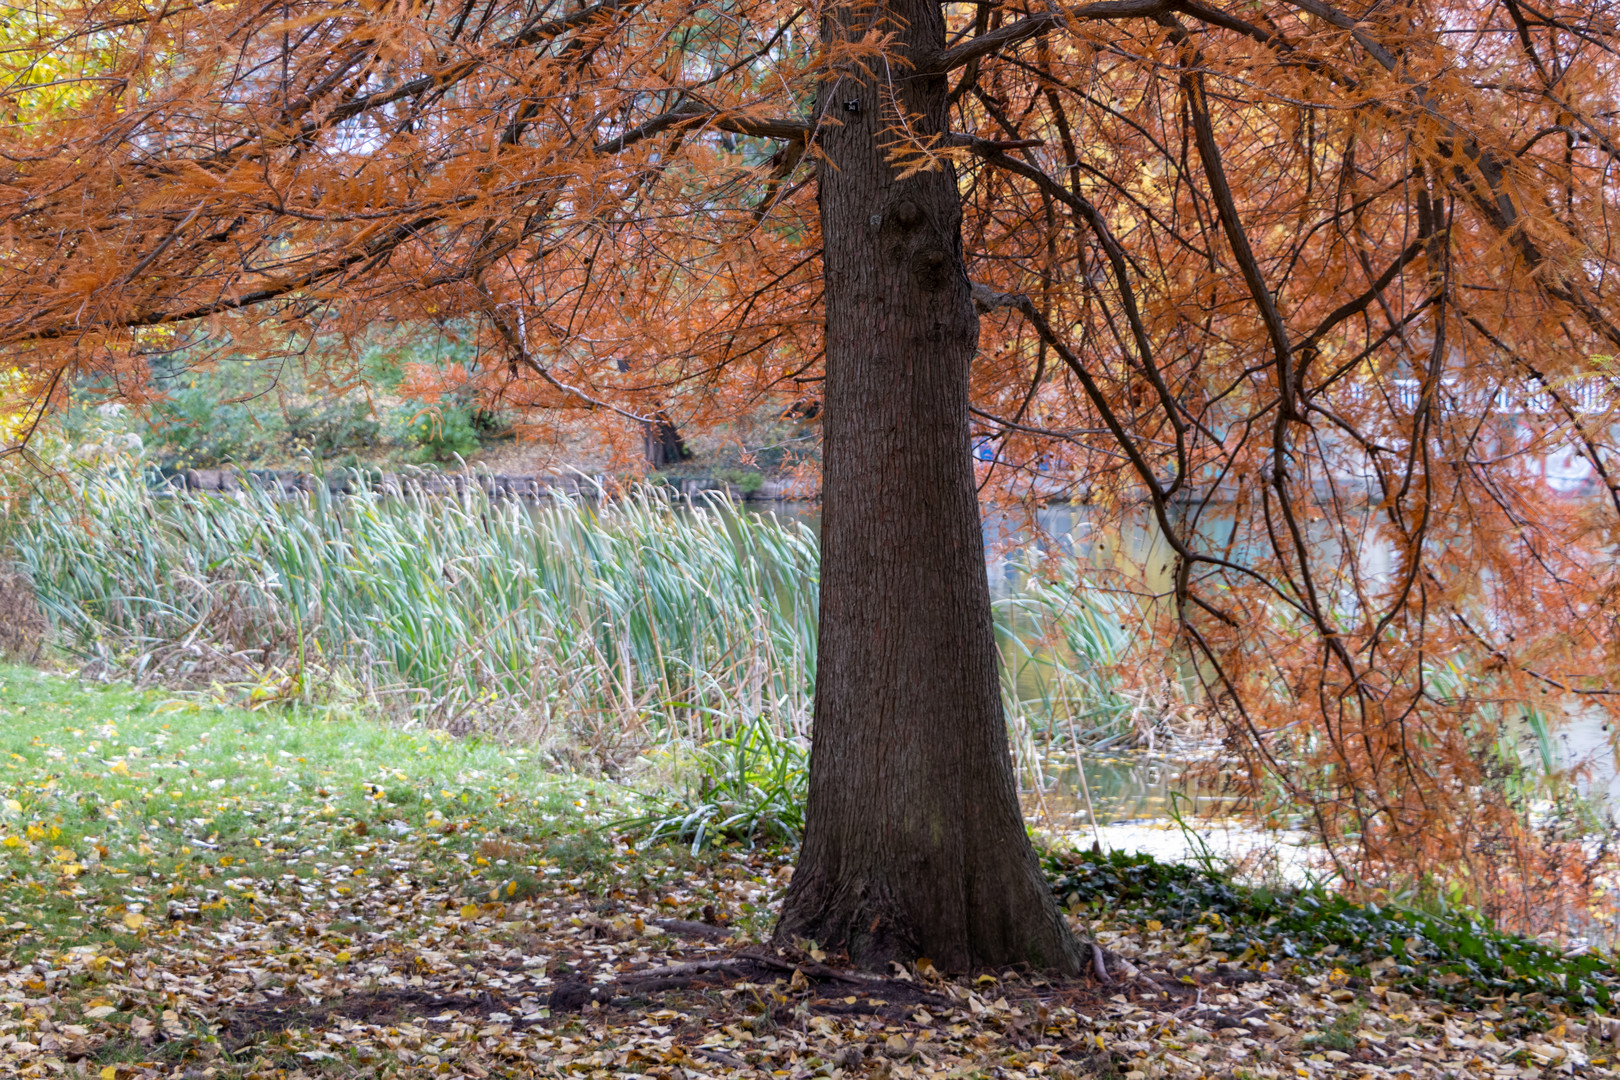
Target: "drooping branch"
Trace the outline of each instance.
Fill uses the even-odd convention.
[[[954,144],[964,146],[989,163],[1033,181],[1041,190],[1076,211],[1098,238],[1109,261],[1136,351],[1140,368],[1154,386],[1176,435],[1178,470],[1162,493],[1165,498],[1174,495],[1186,481],[1186,423],[1155,363],[1154,352],[1136,296],[1123,250],[1095,206],[1035,167],[1010,156],[999,143],[957,133],[950,138]]]
[[[1564,272],[1552,266],[1545,252],[1524,226],[1526,214],[1506,182],[1518,166],[1511,154],[1501,154],[1482,144],[1442,109],[1431,92],[1403,69],[1398,57],[1369,33],[1365,25],[1322,0],[1289,0],[1293,5],[1345,31],[1386,70],[1408,86],[1413,100],[1439,128],[1444,139],[1438,156],[1444,161],[1448,148],[1460,153],[1464,162],[1450,166],[1454,176],[1482,216],[1507,239],[1536,274],[1537,283],[1551,295],[1570,306],[1590,328],[1615,347],[1620,347],[1620,326],[1591,299],[1584,289],[1565,279]]]
[[[1293,350],[1272,290],[1265,280],[1232,193],[1209,111],[1204,76],[1196,69],[1201,60],[1184,29],[1172,16],[1161,16],[1161,24],[1171,31],[1171,37],[1187,51],[1187,59],[1180,78],[1200,160],[1221,225],[1252,299],[1266,327],[1275,356],[1281,411],[1279,419],[1284,422],[1301,419],[1296,399],[1298,390],[1292,364]]]

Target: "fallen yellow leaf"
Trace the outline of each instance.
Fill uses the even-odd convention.
[[[147,923],[148,919],[143,914],[136,912],[126,912],[122,917],[122,923],[131,930],[137,930]]]
[[[470,920],[478,917],[480,910],[477,905],[468,903],[460,909],[461,918]]]

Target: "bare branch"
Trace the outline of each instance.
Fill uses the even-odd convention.
[[[972,38],[961,44],[944,50],[918,64],[918,73],[931,75],[944,73],[1023,41],[1076,21],[1154,17],[1171,9],[1169,0],[1101,0],[1070,9],[1066,12],[1053,12],[1024,18]]]

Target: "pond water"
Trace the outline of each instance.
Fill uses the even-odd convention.
[[[1019,778],[1026,815],[1048,831],[1091,842],[1181,859],[1197,850],[1176,820],[1197,823],[1197,831],[1221,834],[1211,843],[1223,849],[1252,849],[1259,834],[1240,824],[1236,794],[1206,765],[1214,746],[1183,746],[1206,766],[1192,769],[1193,761],[1150,751],[1087,751],[1061,739],[1042,751],[1040,762],[1024,762]],[[1017,599],[1027,590],[1029,549],[1096,559],[1111,538],[1097,533],[1081,507],[1059,504],[1039,508],[1030,519],[1006,514],[989,516],[985,524],[987,562],[993,600]],[[819,532],[820,505],[807,502],[755,503],[745,504],[748,511],[789,524],[801,523]],[[1130,559],[1147,562],[1155,539],[1144,527],[1118,545]],[[1020,698],[1036,697],[1035,673],[1024,673],[1017,682]]]
[[[1157,857],[1184,860],[1211,853],[1290,880],[1323,872],[1303,832],[1262,829],[1247,817],[1218,760],[1215,745],[1182,745],[1156,750],[1113,750],[1080,753],[1060,741],[1044,750],[1038,763],[1020,759],[1021,798],[1028,818],[1050,834],[1080,845],[1151,853]],[[993,596],[1000,601],[1018,597],[1028,584],[1027,547],[1087,557],[1095,565],[1114,564],[1119,558],[1152,571],[1163,542],[1144,524],[1107,534],[1095,530],[1083,506],[1055,505],[1036,510],[1034,520],[994,514],[985,523],[987,561]],[[1550,766],[1571,776],[1600,815],[1611,816],[1620,803],[1620,760],[1613,735],[1600,710],[1570,707],[1552,732],[1539,734],[1527,725],[1515,733],[1523,759],[1533,768]],[[820,506],[812,503],[749,504],[751,512],[774,515],[783,523],[800,522],[819,532]],[[1020,678],[1020,695],[1029,690]]]
[[[1243,811],[1242,802],[1212,747],[1198,760],[1183,760],[1143,751],[1078,755],[1083,768],[1076,766],[1072,751],[1063,767],[1050,758],[1046,763],[1046,789],[1038,789],[1025,769],[1020,797],[1027,819],[1046,835],[1064,845],[1149,854],[1163,861],[1195,862],[1208,857],[1243,868],[1254,877],[1303,883],[1308,875],[1323,876],[1325,872],[1308,836],[1299,830],[1262,828]]]

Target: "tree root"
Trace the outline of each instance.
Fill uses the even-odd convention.
[[[739,951],[730,956],[681,963],[629,973],[607,982],[593,983],[587,974],[577,973],[563,978],[553,987],[547,1003],[553,1014],[577,1011],[593,1004],[604,1008],[622,998],[634,998],[706,986],[768,981],[786,976],[806,980],[802,985],[837,984],[839,995],[864,997],[868,1003],[820,1002],[819,1011],[877,1013],[889,1008],[910,1009],[922,1004],[949,1009],[954,1002],[912,980],[842,972],[790,949],[753,948]],[[1089,974],[1096,982],[1112,986],[1120,980],[1109,970],[1110,955],[1097,943],[1088,943],[1091,961]],[[1134,971],[1116,957],[1127,977]],[[687,924],[713,931],[706,924]]]
[[[1090,948],[1094,972],[1099,982],[1109,984],[1114,981],[1107,970],[1104,953],[1101,947],[1095,943],[1091,943]]]
[[[652,924],[679,936],[715,941],[723,941],[730,937],[732,932],[723,927],[707,923],[681,919],[654,919]]]
[[[610,982],[594,983],[578,973],[556,983],[547,1002],[553,1013],[577,1011],[592,1003],[605,1007],[619,997],[637,997],[691,988],[701,984],[763,981],[786,976],[800,975],[809,983],[837,983],[848,990],[855,989],[868,998],[896,998],[911,1004],[931,1002],[941,1005],[949,1004],[944,998],[921,989],[916,984],[882,977],[845,974],[808,958],[794,959],[787,955],[773,955],[761,950],[743,950],[730,957],[695,961],[630,973]]]

